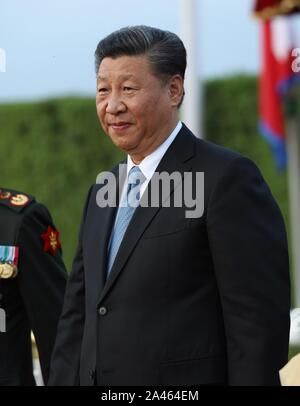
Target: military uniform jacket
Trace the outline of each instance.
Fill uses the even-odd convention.
[[[51,232],[56,232],[49,211],[31,196],[15,191],[0,188],[0,257],[8,246],[18,250],[17,268],[18,272],[16,276],[2,279],[0,262],[0,303],[2,330],[4,326],[3,316],[5,316],[5,331],[0,332],[0,386],[35,385],[32,366],[31,335],[32,330],[36,340],[44,382],[47,382],[50,358],[56,334],[57,323],[61,310],[67,274],[61,256],[61,251],[59,241],[54,233],[52,240],[48,238]]]

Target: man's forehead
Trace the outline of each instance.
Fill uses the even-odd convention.
[[[106,57],[102,61],[99,67],[98,78],[104,79],[111,75],[116,75],[121,78],[128,79],[139,75],[142,70],[148,70],[149,66],[149,62],[146,56],[142,55],[143,56],[122,56],[115,58]]]

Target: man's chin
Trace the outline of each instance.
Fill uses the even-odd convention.
[[[125,152],[128,153],[133,150],[135,149],[135,144],[129,140],[129,136],[125,136],[125,134],[121,136],[111,136],[111,138],[115,146]]]

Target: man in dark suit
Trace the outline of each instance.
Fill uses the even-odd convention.
[[[183,43],[175,34],[149,27],[140,26],[121,29],[102,40],[96,49],[97,90],[96,103],[99,120],[114,144],[128,154],[124,177],[118,166],[111,171],[117,180],[116,186],[107,174],[89,191],[81,226],[78,249],[69,281],[51,365],[49,385],[275,385],[279,384],[279,369],[287,362],[289,331],[289,277],[287,244],[284,224],[280,211],[259,171],[251,161],[234,152],[198,139],[179,120],[178,111],[184,95],[184,80],[186,65],[186,53]],[[200,215],[188,214],[187,205],[178,205],[178,191],[186,189],[196,193]],[[169,188],[157,189],[156,175],[176,175]],[[113,191],[118,207],[104,206],[105,196]],[[149,205],[150,197],[159,194],[159,205]],[[205,181],[189,182],[203,172]],[[169,199],[173,204],[164,204]]]
[[[44,383],[48,380],[51,355],[55,339],[58,320],[61,312],[67,275],[62,259],[59,239],[59,235],[45,206],[38,203],[32,196],[16,191],[0,188],[0,306],[1,310],[0,333],[0,386],[27,386],[36,385],[33,373],[31,342],[31,330],[35,337]]]

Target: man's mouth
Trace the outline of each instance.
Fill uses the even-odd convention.
[[[125,130],[131,126],[131,123],[125,122],[121,122],[119,123],[114,123],[110,124],[110,125],[113,129],[117,131],[121,131]]]

